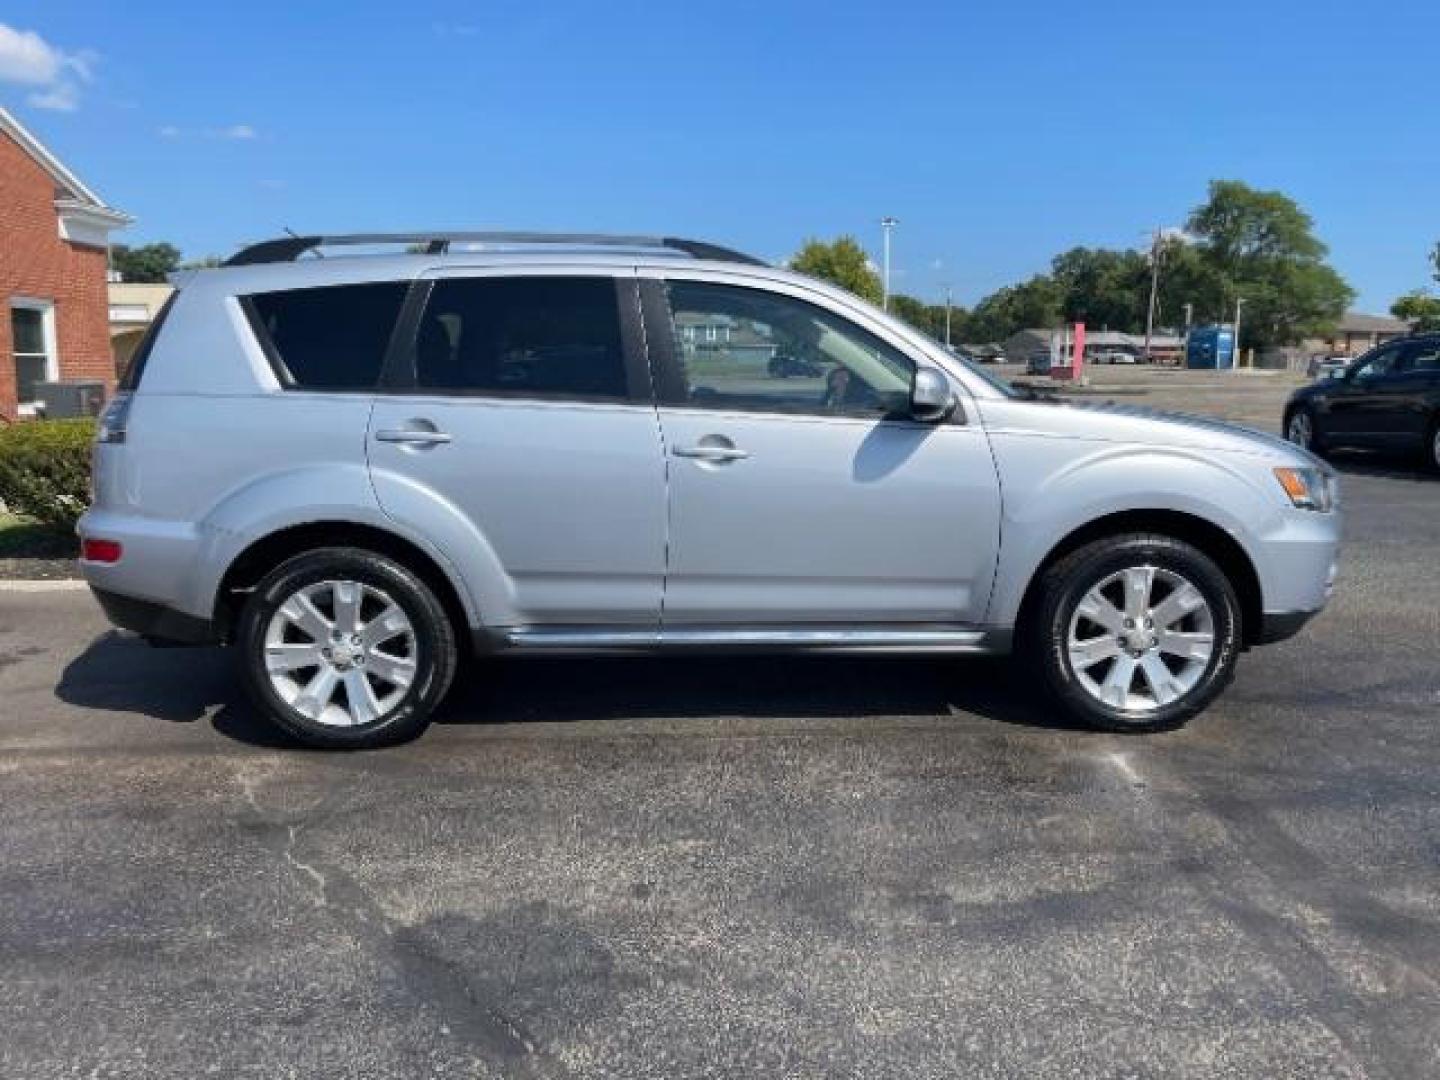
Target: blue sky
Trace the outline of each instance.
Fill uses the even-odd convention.
[[[7,0],[0,20],[0,99],[105,198],[138,218],[123,241],[172,240],[193,258],[292,228],[298,231],[503,227],[662,232],[716,240],[778,260],[808,237],[851,233],[878,252],[880,215],[896,215],[895,288],[933,299],[947,281],[963,303],[1044,268],[1053,254],[1075,245],[1132,246],[1153,226],[1178,224],[1217,176],[1285,190],[1313,215],[1338,269],[1360,291],[1359,309],[1382,311],[1398,293],[1428,282],[1425,254],[1440,236],[1440,4],[1436,0],[1172,2],[736,2],[334,3],[258,0],[242,5]]]

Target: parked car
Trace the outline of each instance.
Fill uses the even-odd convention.
[[[1122,349],[1102,350],[1095,354],[1091,362],[1101,364],[1124,364],[1133,365],[1139,362],[1136,354]]]
[[[1331,356],[1318,355],[1312,356],[1307,366],[1307,375],[1313,379],[1328,379],[1342,375],[1352,362],[1352,358],[1348,356]]]
[[[1432,469],[1440,470],[1440,334],[1422,334],[1385,343],[1367,352],[1334,377],[1322,379],[1293,393],[1284,412],[1283,429],[1289,441],[1317,453],[1343,448],[1377,449],[1420,455]]]
[[[1293,635],[1329,599],[1340,528],[1333,471],[1285,441],[1228,426],[1112,406],[1072,404],[1009,386],[851,294],[708,244],[657,239],[454,234],[391,237],[407,254],[301,259],[310,249],[377,238],[283,238],[244,249],[221,268],[191,273],[150,332],[99,426],[93,506],[80,521],[83,572],[112,621],[158,642],[229,643],[258,710],[297,739],[314,746],[373,746],[417,735],[447,692],[462,653],[761,650],[991,654],[1018,650],[1064,710],[1100,728],[1146,732],[1180,725],[1222,692],[1243,649]],[[820,387],[753,377],[755,349],[822,357],[831,373]],[[698,363],[676,339],[675,322],[753,327],[734,355],[718,344]],[[491,248],[450,252],[452,240]]]
[[[802,377],[807,378],[818,378],[825,374],[821,366],[811,361],[781,354],[773,357],[767,365],[769,374],[776,378]]]

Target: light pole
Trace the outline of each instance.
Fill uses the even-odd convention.
[[[1161,230],[1157,227],[1153,234],[1151,252],[1151,280],[1148,304],[1144,350],[1144,359],[1147,364],[1152,362],[1152,343],[1158,287]]]
[[[945,286],[945,332],[944,343],[947,349],[951,348],[951,320],[952,298],[952,290],[951,285],[947,283]]]
[[[1245,302],[1244,298],[1237,296],[1234,326],[1234,361],[1231,368],[1238,369],[1241,365],[1240,333],[1242,309]]]
[[[888,311],[890,293],[891,236],[894,226],[899,225],[899,220],[891,216],[884,216],[880,221],[883,231],[883,260],[882,305],[884,310]]]

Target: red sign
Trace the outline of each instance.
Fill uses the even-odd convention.
[[[1083,367],[1085,332],[1084,323],[1078,322],[1073,325],[1073,331],[1065,335],[1068,340],[1068,350],[1065,345],[1061,346],[1059,359],[1061,363],[1052,364],[1051,374],[1053,378],[1064,380],[1077,380],[1082,376]]]

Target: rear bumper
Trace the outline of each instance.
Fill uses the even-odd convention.
[[[219,639],[211,622],[175,610],[157,602],[127,596],[92,586],[92,592],[109,619],[115,626],[138,634],[157,644],[196,645],[216,643]]]

